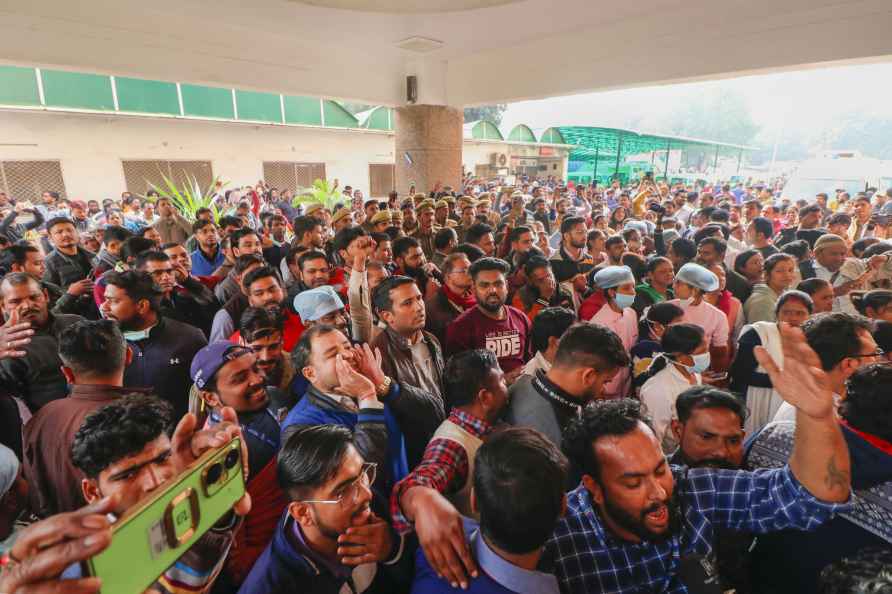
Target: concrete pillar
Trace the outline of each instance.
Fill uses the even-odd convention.
[[[436,105],[414,105],[395,108],[395,182],[397,190],[402,198],[408,191],[413,182],[418,192],[428,193],[438,181],[444,186],[448,185],[458,190],[461,182],[462,164],[463,109]]]

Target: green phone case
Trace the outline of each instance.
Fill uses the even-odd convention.
[[[112,542],[107,549],[86,562],[88,574],[102,578],[101,593],[106,594],[141,594],[148,587],[207,531],[222,518],[245,493],[241,441],[237,437],[225,446],[205,453],[168,486],[125,514],[114,524]]]

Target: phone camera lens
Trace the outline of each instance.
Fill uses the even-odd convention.
[[[208,468],[206,475],[206,480],[208,485],[211,485],[219,481],[222,476],[224,472],[222,464],[216,463]]]
[[[238,449],[232,449],[226,456],[223,463],[226,469],[230,470],[235,467],[238,463],[240,457],[240,453]]]

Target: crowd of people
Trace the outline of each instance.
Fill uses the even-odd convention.
[[[0,334],[0,593],[99,592],[102,584],[83,563],[112,544],[115,524],[208,452],[241,438],[247,493],[166,570],[147,591],[227,594],[380,592],[573,593],[842,593],[892,591],[892,407],[885,401],[892,388],[892,191],[786,197],[781,185],[656,183],[650,176],[606,187],[521,177],[514,186],[466,175],[460,186],[368,199],[347,185],[338,204],[292,204],[292,192],[259,184],[219,193],[215,210],[199,209],[189,221],[168,197],[156,195],[83,202],[45,191],[38,205],[0,193],[0,295],[4,322]]]

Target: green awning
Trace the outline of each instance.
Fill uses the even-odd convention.
[[[755,150],[755,147],[686,137],[648,134],[626,129],[582,126],[561,126],[556,129],[565,142],[576,146],[570,153],[570,160],[583,161],[593,161],[597,153],[599,159],[610,156],[622,158],[628,155],[648,152],[697,148],[712,148],[722,153]],[[555,128],[546,130],[546,134]],[[545,142],[544,134],[542,141]]]

